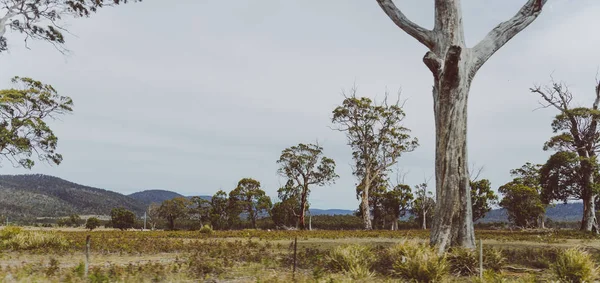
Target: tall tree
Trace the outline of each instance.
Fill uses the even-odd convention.
[[[308,198],[311,186],[322,186],[334,183],[335,179],[339,177],[335,172],[335,162],[331,159],[323,156],[323,148],[318,145],[312,144],[301,144],[282,150],[280,158],[277,162],[280,166],[278,173],[295,183],[295,187],[300,189],[300,203],[299,224],[301,229],[305,229],[305,213],[307,208]]]
[[[371,99],[365,97],[357,98],[355,87],[350,96],[346,96],[342,105],[337,107],[333,112],[332,122],[338,125],[337,130],[345,132],[348,139],[348,143],[352,149],[353,158],[355,162],[353,170],[353,174],[359,178],[359,184],[363,187],[361,197],[361,206],[364,228],[368,230],[372,229],[371,217],[369,206],[369,194],[374,187],[375,180],[388,172],[390,167],[394,165],[403,153],[413,151],[418,145],[418,140],[409,136],[410,130],[401,125],[405,115],[398,100],[395,104],[388,104],[387,95],[381,104],[374,103]]]
[[[428,190],[428,186],[427,181],[423,183],[419,184],[415,187],[415,197],[412,205],[411,212],[415,217],[416,221],[421,225],[422,229],[427,229],[428,225],[427,223],[431,223],[431,221],[436,213],[436,201],[432,197],[432,192]]]
[[[485,179],[482,179],[478,181],[470,181],[471,195],[473,210],[473,222],[474,222],[484,217],[486,213],[492,209],[492,205],[496,204],[498,200],[497,196],[491,188],[491,184],[489,180]]]
[[[388,179],[386,175],[381,174],[374,179],[371,184],[371,188],[368,194],[369,202],[369,212],[372,218],[371,223],[373,229],[379,229],[385,227],[386,213],[384,206],[384,202],[385,194],[388,190]],[[358,200],[361,200],[365,186],[363,182],[356,187],[356,196]],[[357,216],[363,218],[363,208],[361,202],[357,211]]]
[[[383,205],[386,216],[391,220],[391,230],[398,230],[398,222],[400,217],[404,216],[410,207],[413,199],[413,195],[410,186],[403,184],[399,184],[384,194]]]
[[[29,39],[46,41],[52,44],[61,52],[68,51],[64,45],[65,41],[63,33],[67,31],[62,22],[64,18],[69,17],[77,18],[82,17],[88,17],[102,7],[109,6],[114,6],[123,3],[127,3],[128,0],[0,0],[0,53],[8,49],[7,40],[5,36],[7,30],[25,35],[25,47]],[[142,1],[140,0],[129,0],[131,2]]]
[[[71,112],[73,104],[71,98],[58,95],[55,89],[51,86],[29,78],[13,77],[12,82],[17,87],[0,91],[0,155],[10,161],[13,165],[31,169],[35,163],[31,155],[37,155],[37,159],[58,165],[62,160],[62,155],[56,152],[58,139],[45,121]]]
[[[545,107],[553,107],[560,111],[552,123],[553,132],[558,134],[545,143],[544,150],[552,149],[558,152],[574,152],[578,158],[577,172],[580,189],[578,194],[583,201],[584,211],[580,229],[584,231],[594,231],[598,234],[598,222],[596,218],[595,202],[598,195],[598,190],[596,185],[595,174],[598,170],[597,154],[600,149],[600,129],[598,125],[600,118],[600,113],[598,109],[600,102],[600,81],[595,85],[595,99],[590,108],[571,106],[573,96],[566,85],[553,81],[551,86],[545,88],[537,87],[532,88],[531,91],[541,96],[546,103]]]
[[[435,22],[433,30],[428,30],[409,20],[395,4],[392,0],[376,0],[380,7],[398,27],[427,47],[428,51],[422,59],[433,75],[434,79],[433,93],[436,134],[436,214],[430,238],[431,245],[438,247],[439,253],[451,246],[475,248],[475,241],[467,162],[467,99],[471,83],[477,72],[492,55],[537,18],[547,0],[527,0],[523,7],[510,19],[499,24],[487,34],[483,40],[471,48],[466,48],[461,5],[460,0],[435,0]]]
[[[160,219],[159,211],[160,205],[161,204],[153,202],[148,206],[147,211],[147,216],[148,220],[147,221],[151,228],[151,230],[155,230],[158,223]]]
[[[272,206],[271,200],[260,187],[260,182],[250,178],[243,178],[238,183],[237,187],[229,193],[229,197],[234,206],[248,213],[248,217],[251,222],[253,228],[256,229],[256,221],[259,215],[262,213],[268,212]]]
[[[159,215],[167,221],[170,230],[175,230],[175,220],[182,218],[187,216],[189,212],[189,206],[191,205],[191,201],[184,197],[175,197],[174,199],[168,200],[163,201],[158,211]]]
[[[190,200],[192,205],[189,210],[190,215],[195,219],[197,219],[200,223],[201,228],[205,223],[210,221],[211,203],[210,201],[199,196],[193,196]]]
[[[229,221],[230,212],[229,209],[229,201],[227,195],[227,193],[222,190],[218,190],[211,198],[211,204],[210,219],[212,227],[215,229],[221,230],[227,228]]]

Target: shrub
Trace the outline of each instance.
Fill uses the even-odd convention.
[[[197,278],[203,278],[209,274],[222,274],[225,270],[225,268],[228,264],[222,258],[214,259],[206,258],[206,256],[200,253],[197,253],[189,257],[188,264],[191,275]]]
[[[484,269],[487,269],[492,270],[497,272],[501,270],[504,266],[506,261],[506,259],[503,255],[502,251],[496,248],[490,248],[488,249],[484,249],[483,254],[483,259]]]
[[[471,249],[459,248],[455,248],[450,250],[447,256],[447,259],[452,273],[458,276],[470,276],[476,274],[478,271],[478,267],[479,263],[478,259],[478,255],[475,251]]]
[[[3,241],[3,246],[12,248],[14,250],[27,250],[39,248],[54,249],[63,249],[69,246],[68,241],[62,236],[54,233],[42,232],[22,232],[15,235],[8,239]]]
[[[558,254],[556,261],[551,267],[554,274],[561,282],[591,282],[598,278],[597,269],[589,253],[582,249],[577,247],[573,248],[569,248]]]
[[[24,230],[20,227],[14,226],[8,226],[0,230],[0,240],[7,240],[22,232]]]
[[[354,279],[370,277],[374,275],[371,271],[372,266],[376,259],[374,254],[370,247],[364,245],[353,244],[347,245],[338,246],[332,249],[327,259],[329,269],[335,272],[344,272],[349,274]]]
[[[87,219],[85,226],[85,228],[90,230],[90,231],[100,226],[100,220],[97,218],[95,217],[91,217]]]
[[[390,247],[390,254],[395,255],[395,261],[393,264],[393,273],[398,276],[407,280],[417,282],[440,282],[448,273],[448,265],[446,257],[438,255],[435,250],[424,244],[412,241],[406,241]]]
[[[207,234],[212,234],[214,232],[212,228],[208,225],[205,224],[199,231],[200,233]]]

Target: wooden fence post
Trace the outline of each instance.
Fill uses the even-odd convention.
[[[297,237],[296,235],[294,242],[294,248],[293,265],[293,279],[295,279],[295,274],[297,262]]]
[[[480,239],[480,243],[479,260],[479,270],[480,268],[479,276],[482,281],[483,279],[483,246],[482,239]]]
[[[86,255],[85,266],[85,275],[86,279],[88,276],[89,264],[89,260],[90,242],[91,236],[89,235],[87,235],[86,240],[85,257]]]

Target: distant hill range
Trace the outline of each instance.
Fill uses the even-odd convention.
[[[63,217],[74,213],[82,215],[109,215],[112,208],[123,207],[141,215],[150,203],[154,202],[158,203],[177,197],[191,198],[175,192],[166,190],[146,190],[127,195],[107,190],[81,185],[52,176],[37,174],[29,175],[0,175],[0,216],[8,216],[12,219],[40,217]],[[570,203],[566,204],[558,204],[547,209],[547,217],[555,221],[580,221],[583,213],[582,203]],[[491,211],[482,219],[477,222],[507,222],[507,217],[505,209],[496,209]],[[334,209],[320,209],[310,208],[311,215],[346,215],[353,214],[354,210]],[[209,200],[211,196],[199,196]],[[408,219],[408,215],[402,218]]]

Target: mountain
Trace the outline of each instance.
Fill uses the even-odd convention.
[[[583,213],[583,205],[580,201],[576,203],[566,203],[568,204],[560,203],[555,205],[547,208],[546,213],[546,217],[554,221],[568,222],[579,221],[582,219]],[[478,221],[483,223],[496,222],[508,222],[507,214],[505,209],[494,209],[486,214],[486,216]]]
[[[354,214],[354,211],[350,210],[338,209],[309,209],[310,213],[313,215],[349,215]]]
[[[39,217],[56,217],[65,216],[75,213],[83,215],[91,214],[108,215],[111,209],[117,207],[123,207],[139,214],[143,213],[145,207],[141,202],[118,193],[110,191],[77,184],[56,177],[38,174],[30,175],[0,175],[0,215],[7,215],[12,218]]]
[[[146,190],[138,192],[128,195],[129,197],[136,200],[141,203],[147,206],[154,202],[155,203],[161,203],[166,200],[170,200],[176,197],[183,197],[183,195],[175,192],[163,190]]]

